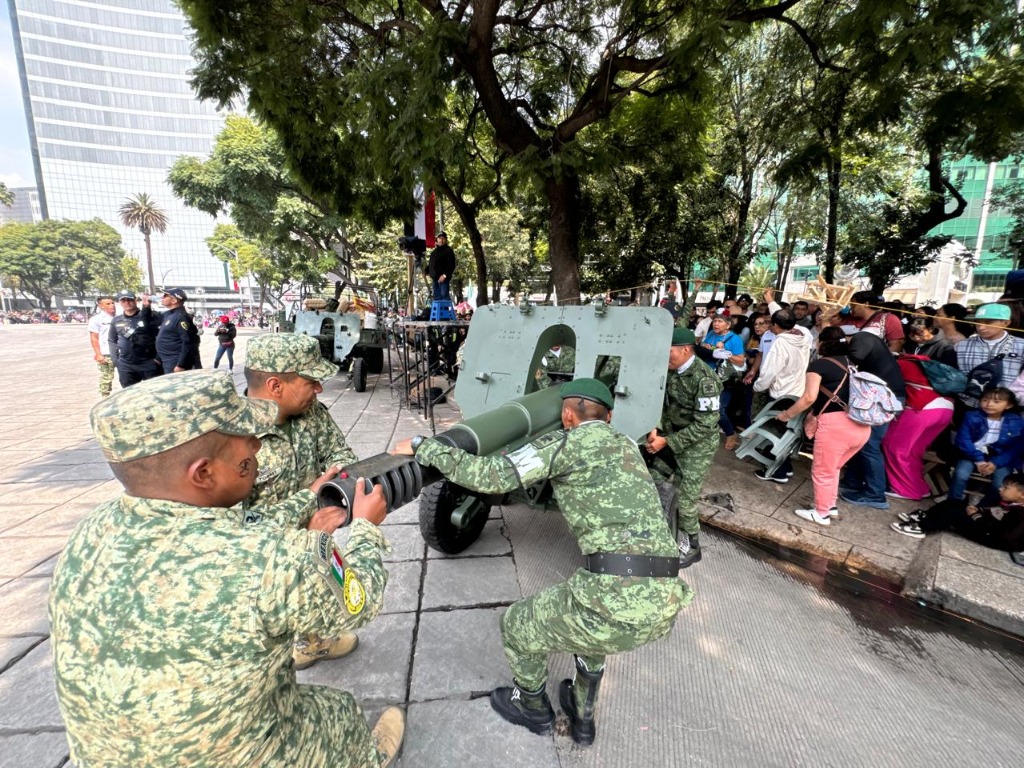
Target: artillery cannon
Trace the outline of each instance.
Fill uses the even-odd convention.
[[[354,389],[358,392],[365,392],[367,372],[377,374],[382,373],[387,342],[386,331],[379,326],[377,313],[379,304],[375,290],[367,285],[336,281],[333,299],[310,295],[304,299],[301,306],[293,309],[294,332],[315,337],[319,341],[322,357],[351,371]]]
[[[561,428],[561,398],[557,387],[536,391],[540,359],[553,345],[571,345],[576,349],[575,376],[602,378],[616,397],[611,424],[625,434],[642,441],[660,419],[667,373],[667,357],[673,325],[670,313],[661,308],[613,307],[597,304],[578,307],[526,307],[485,306],[475,313],[466,342],[463,370],[455,389],[456,400],[467,418],[434,438],[478,456],[512,451],[546,433]],[[419,522],[422,536],[431,547],[446,553],[458,553],[476,541],[486,523],[492,505],[513,501],[544,509],[553,504],[549,481],[506,495],[491,496],[472,493],[444,479],[436,470],[419,466],[411,457],[381,454],[347,466],[343,475],[322,487],[317,499],[321,506],[336,505],[350,510],[355,494],[355,478],[361,477],[383,486],[389,512],[420,496]],[[673,532],[676,524],[675,489],[665,483],[658,487],[666,517]]]

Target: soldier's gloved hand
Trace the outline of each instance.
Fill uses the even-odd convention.
[[[367,520],[375,525],[379,525],[385,518],[387,511],[387,504],[382,487],[378,484],[373,486],[373,491],[370,495],[365,492],[365,483],[363,477],[357,480],[352,512],[353,519],[363,519]]]

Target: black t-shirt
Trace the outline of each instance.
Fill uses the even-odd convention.
[[[840,363],[848,368],[849,364],[848,358],[843,356],[832,358],[823,358],[813,361],[808,368],[808,372],[817,374],[822,377],[818,395],[810,413],[817,415],[845,410],[843,405],[832,402],[825,392],[826,388],[841,399],[844,404],[849,402],[849,381],[842,381],[847,373],[836,362]]]

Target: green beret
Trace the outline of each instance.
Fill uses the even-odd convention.
[[[572,397],[576,397],[599,403],[611,410],[614,406],[614,402],[612,394],[608,387],[599,380],[591,378],[579,378],[561,385],[560,395],[563,400]]]
[[[244,398],[239,395],[232,378],[227,372],[200,369],[161,376],[135,384],[100,401],[91,411],[90,418],[94,435],[107,460],[112,463],[121,463],[155,455],[179,446],[214,431],[235,435],[253,435],[268,431],[275,423],[278,409],[275,402]]]
[[[976,320],[1002,320],[1009,321],[1011,318],[1011,309],[1008,305],[996,303],[992,303],[982,305],[977,309],[974,318]]]
[[[314,337],[301,334],[280,333],[259,335],[249,340],[246,349],[245,368],[268,373],[296,373],[306,378],[323,382],[337,374],[338,367],[323,358],[318,340]]]
[[[678,327],[673,330],[671,344],[672,346],[691,345],[696,345],[696,338],[694,333],[691,329],[683,327]]]

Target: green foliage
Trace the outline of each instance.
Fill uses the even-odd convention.
[[[64,292],[74,294],[83,302],[88,295],[98,292],[110,293],[123,288],[134,288],[140,284],[140,271],[136,261],[124,253],[119,233],[98,219],[88,221],[50,220],[34,223],[12,222],[0,228],[0,274],[37,298],[47,308],[54,294]]]
[[[15,199],[14,193],[2,182],[0,182],[0,205],[3,205],[7,207],[12,207]]]
[[[752,263],[745,268],[740,278],[739,292],[744,292],[759,297],[768,288],[774,287],[776,279],[776,272],[770,267],[762,264]]]
[[[119,215],[123,224],[128,228],[137,229],[144,235],[148,237],[152,232],[164,233],[169,223],[166,215],[163,211],[147,193],[138,193],[127,200],[119,209]]]
[[[182,157],[171,168],[168,179],[174,194],[190,206],[214,216],[228,213],[237,226],[237,236],[247,240],[265,257],[278,260],[272,269],[261,263],[260,273],[268,278],[267,286],[279,286],[287,279],[318,283],[323,273],[338,268],[338,257],[333,248],[344,243],[345,221],[322,200],[305,193],[296,179],[286,170],[285,151],[275,133],[244,117],[230,116],[218,137],[209,158]],[[347,274],[350,265],[345,262],[341,270]]]

